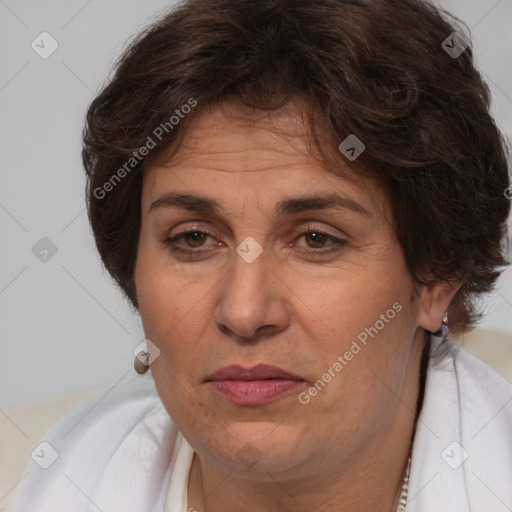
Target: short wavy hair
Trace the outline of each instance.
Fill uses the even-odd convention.
[[[506,234],[510,203],[505,192],[510,185],[507,145],[490,114],[490,92],[474,64],[470,41],[462,22],[424,0],[259,0],[251,2],[236,0],[188,0],[163,13],[132,40],[114,66],[112,75],[89,107],[84,128],[82,159],[88,177],[86,195],[89,219],[103,264],[134,306],[138,308],[134,275],[141,220],[142,177],[144,168],[163,151],[179,145],[191,119],[203,108],[233,99],[251,109],[274,110],[299,97],[307,106],[308,130],[331,169],[348,165],[359,175],[377,180],[389,199],[393,214],[394,230],[415,283],[422,286],[439,280],[464,282],[449,307],[450,327],[453,333],[469,332],[482,317],[480,295],[491,291],[507,263],[500,245]],[[319,121],[335,147],[353,133],[367,146],[357,161],[350,162],[338,150],[335,158],[317,142],[315,127]]]

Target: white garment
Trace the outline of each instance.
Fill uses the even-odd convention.
[[[41,440],[48,442],[60,455],[46,470],[30,459],[6,512],[142,512],[188,512],[187,490],[193,450],[171,421],[158,396],[152,378],[148,375],[132,382],[118,386],[105,396],[93,399],[81,405],[59,420]],[[438,338],[433,338],[423,408],[418,421],[412,456],[407,512],[506,512],[512,509],[512,385],[476,358],[448,341],[440,345]],[[35,459],[45,462],[51,455],[51,449],[44,448]]]
[[[193,449],[178,430],[176,444],[177,456],[172,475],[165,505],[165,512],[194,512],[194,508],[188,506],[188,502],[187,498],[188,492],[188,481],[194,453]]]

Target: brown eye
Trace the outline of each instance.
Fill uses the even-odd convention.
[[[202,246],[205,240],[208,235],[199,231],[190,231],[183,234],[182,236],[185,242],[191,247],[198,247]]]
[[[331,256],[340,251],[344,247],[348,245],[348,240],[340,239],[320,229],[313,226],[308,226],[307,231],[302,232],[296,240],[304,239],[306,246],[297,244],[296,246],[306,255],[313,258],[319,258]],[[329,242],[328,246],[325,242]]]
[[[311,231],[309,232],[304,234],[305,238],[306,241],[311,240],[313,245],[308,244],[310,247],[315,248],[321,248],[324,246],[325,242],[329,238],[326,234],[316,231]]]

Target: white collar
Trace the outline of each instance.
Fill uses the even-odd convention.
[[[175,460],[171,461],[172,471],[172,476],[165,504],[165,512],[188,512],[188,485],[190,472],[193,459],[195,452],[180,432],[178,430],[175,446],[175,451],[176,455]]]
[[[512,385],[475,357],[449,341],[442,343],[440,339],[433,337],[431,353],[427,375],[424,404],[418,420],[412,455],[407,512],[506,512],[512,510]]]

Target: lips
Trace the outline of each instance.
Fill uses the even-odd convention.
[[[299,377],[292,374],[276,366],[263,364],[259,364],[251,368],[243,368],[242,366],[236,365],[227,366],[220,369],[215,372],[206,379],[207,381],[230,380],[243,380],[247,381],[256,380],[277,379],[296,380],[304,380]]]
[[[217,394],[229,401],[239,405],[254,406],[266,404],[305,385],[305,380],[278,367],[271,365],[260,364],[248,369],[238,365],[233,365],[221,368],[209,376],[206,381]]]

